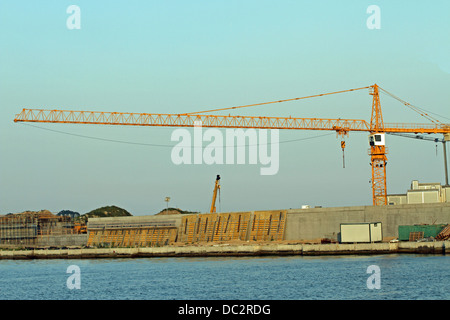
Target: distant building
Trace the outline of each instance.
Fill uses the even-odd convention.
[[[439,183],[420,183],[416,180],[413,180],[411,184],[411,189],[405,194],[393,194],[387,195],[388,205],[410,204],[433,203],[446,202],[450,202],[450,186],[443,186]]]

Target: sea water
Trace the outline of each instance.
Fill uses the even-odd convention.
[[[61,259],[47,260],[0,260],[0,299],[5,300],[158,300],[325,300],[450,300],[450,256],[440,255],[398,254],[387,255],[305,256],[228,257],[176,258]]]

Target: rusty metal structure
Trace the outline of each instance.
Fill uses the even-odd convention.
[[[88,225],[89,233],[87,247],[156,247],[170,245],[203,244],[212,243],[249,242],[263,242],[284,240],[287,213],[285,209],[280,211],[265,211],[222,213],[192,214],[184,215],[178,225],[169,217],[158,221],[140,217],[136,220],[132,218],[112,219],[101,218],[90,221]]]
[[[335,131],[338,136],[344,137],[350,132],[369,132],[369,141],[370,147],[369,152],[372,175],[372,193],[373,205],[387,205],[386,169],[387,159],[387,149],[385,143],[385,133],[444,134],[448,138],[450,134],[450,124],[442,123],[422,109],[412,105],[374,84],[370,86],[302,97],[225,108],[206,110],[180,114],[163,114],[112,112],[32,109],[24,109],[15,117],[14,122],[55,123],[87,124],[167,127],[194,127],[196,122],[201,122],[203,127],[228,128],[281,129],[294,130],[318,130]],[[208,113],[214,112],[266,105],[343,93],[369,88],[369,93],[372,97],[372,109],[370,122],[359,119],[339,119],[317,118],[281,117],[222,115],[212,115]],[[426,124],[420,123],[385,123],[383,119],[380,100],[380,90],[392,97],[431,122]],[[345,143],[340,145],[344,151]]]
[[[133,222],[128,220],[114,219],[111,221],[102,217],[101,221],[93,222],[89,221],[88,226],[89,234],[86,246],[93,247],[157,247],[174,243],[176,240],[178,230],[173,221],[169,219],[165,221],[145,221]]]
[[[45,210],[37,212],[28,211],[21,213],[11,214],[0,216],[0,246],[35,246],[44,244],[48,242],[49,237],[60,236],[75,234],[79,234],[75,227],[74,223],[70,217],[58,216],[51,213]]]
[[[190,215],[183,218],[177,241],[183,243],[187,244],[207,242],[254,241],[276,241],[283,240],[286,221],[286,210],[278,212],[266,211],[252,212],[222,213],[218,214],[206,214]]]
[[[26,245],[24,246],[35,245],[38,234],[38,218],[34,215],[7,215],[5,216],[0,216],[0,245]]]

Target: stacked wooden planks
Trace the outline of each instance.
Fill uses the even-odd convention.
[[[442,229],[440,233],[436,236],[436,240],[442,240],[440,241],[449,240],[450,238],[450,224],[448,225]]]

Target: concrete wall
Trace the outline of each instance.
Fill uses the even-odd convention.
[[[339,240],[340,223],[382,222],[382,234],[384,238],[398,238],[398,225],[431,224],[450,224],[450,203],[445,203],[419,204],[411,204],[384,206],[367,206],[324,208],[296,209],[286,210],[287,214],[284,237],[285,240],[314,240],[325,238]],[[153,224],[159,224],[171,221],[179,228],[183,215],[160,215],[158,216],[143,216],[89,219],[89,222],[98,227],[102,225]],[[43,237],[37,245],[46,246],[82,246],[86,244],[88,235],[69,235],[65,236],[55,236]],[[271,212],[280,213],[279,209]]]
[[[270,244],[207,246],[200,246],[196,245],[180,247],[169,246],[161,247],[129,248],[101,248],[40,250],[0,250],[0,259],[37,259],[41,258],[46,259],[51,259],[114,258],[159,257],[235,256],[289,255],[322,255],[363,254],[415,253],[430,254],[446,254],[450,253],[450,241],[441,241],[437,242],[409,242],[387,243],[342,244]]]
[[[434,203],[432,204],[411,204],[388,206],[364,206],[348,207],[326,208],[302,209],[294,209],[288,210],[285,235],[285,240],[310,240],[322,238],[327,238],[337,240],[341,223],[378,222],[382,223],[383,238],[392,237],[398,237],[398,226],[403,225],[426,224],[450,224],[450,203]]]
[[[382,234],[384,238],[398,237],[398,226],[403,225],[426,224],[450,224],[450,203],[430,203],[428,204],[411,204],[380,206],[365,206],[343,207],[325,208],[295,209],[286,210],[287,214],[284,237],[285,240],[316,240],[322,238],[326,238],[339,240],[340,224],[345,223],[378,222],[382,222]],[[118,224],[118,222],[125,224],[130,223],[142,223],[161,222],[169,220],[174,221],[176,226],[180,226],[182,217],[187,215],[154,215],[152,216],[142,216],[89,219],[88,230],[90,223],[95,224],[97,228],[99,224],[110,225]],[[273,210],[273,212],[280,212],[280,210]]]
[[[80,234],[76,235],[53,235],[38,237],[36,241],[36,246],[53,246],[57,247],[72,246],[85,246],[87,242],[88,236],[87,234]]]

